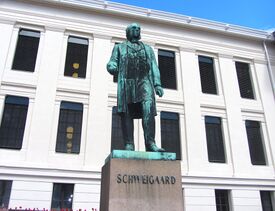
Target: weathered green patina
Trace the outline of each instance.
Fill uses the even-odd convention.
[[[133,119],[138,118],[142,118],[142,126],[143,126],[146,151],[163,152],[164,149],[157,147],[155,143],[155,125],[156,107],[155,92],[158,96],[162,97],[164,93],[161,86],[160,75],[153,50],[150,46],[140,41],[140,26],[136,23],[132,23],[127,27],[126,32],[127,41],[114,46],[110,60],[107,65],[107,69],[110,74],[118,76],[117,103],[117,110],[121,117],[123,136],[126,150],[132,151],[135,149],[133,135]]]
[[[176,153],[164,152],[158,152],[160,153],[152,152],[144,152],[120,150],[113,150],[110,155],[106,158],[105,163],[107,163],[110,159],[115,158],[121,159],[125,159],[144,160],[167,160],[171,161],[172,160],[176,160]]]

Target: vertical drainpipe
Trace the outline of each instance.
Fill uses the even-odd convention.
[[[272,68],[271,65],[268,51],[266,45],[265,41],[263,41],[263,45],[265,52],[267,60],[268,65],[268,69],[269,77],[271,82],[273,94],[274,100],[275,98],[275,82],[274,77],[272,72]]]

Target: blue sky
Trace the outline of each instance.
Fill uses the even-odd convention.
[[[243,26],[251,28],[264,30],[275,29],[275,0],[109,0],[111,1],[147,8],[181,14],[193,17],[201,18],[225,23]]]

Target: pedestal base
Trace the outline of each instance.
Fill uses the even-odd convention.
[[[149,152],[141,152],[141,157],[137,156],[139,152],[133,152],[131,159],[131,152],[125,151],[127,156],[123,158],[115,158],[117,154],[123,154],[123,150],[116,153],[113,151],[106,163],[102,169],[101,192],[100,203],[100,211],[132,211],[136,210],[145,211],[183,211],[183,201],[181,181],[180,161],[171,160],[171,153],[152,154],[148,154],[145,157],[157,158],[152,160],[144,159],[144,154]]]

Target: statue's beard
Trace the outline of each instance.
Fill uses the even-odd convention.
[[[135,36],[132,34],[131,33],[128,40],[131,42],[138,42],[141,38],[140,34],[136,36]]]
[[[140,37],[132,37],[130,41],[131,42],[138,42],[140,39]]]

